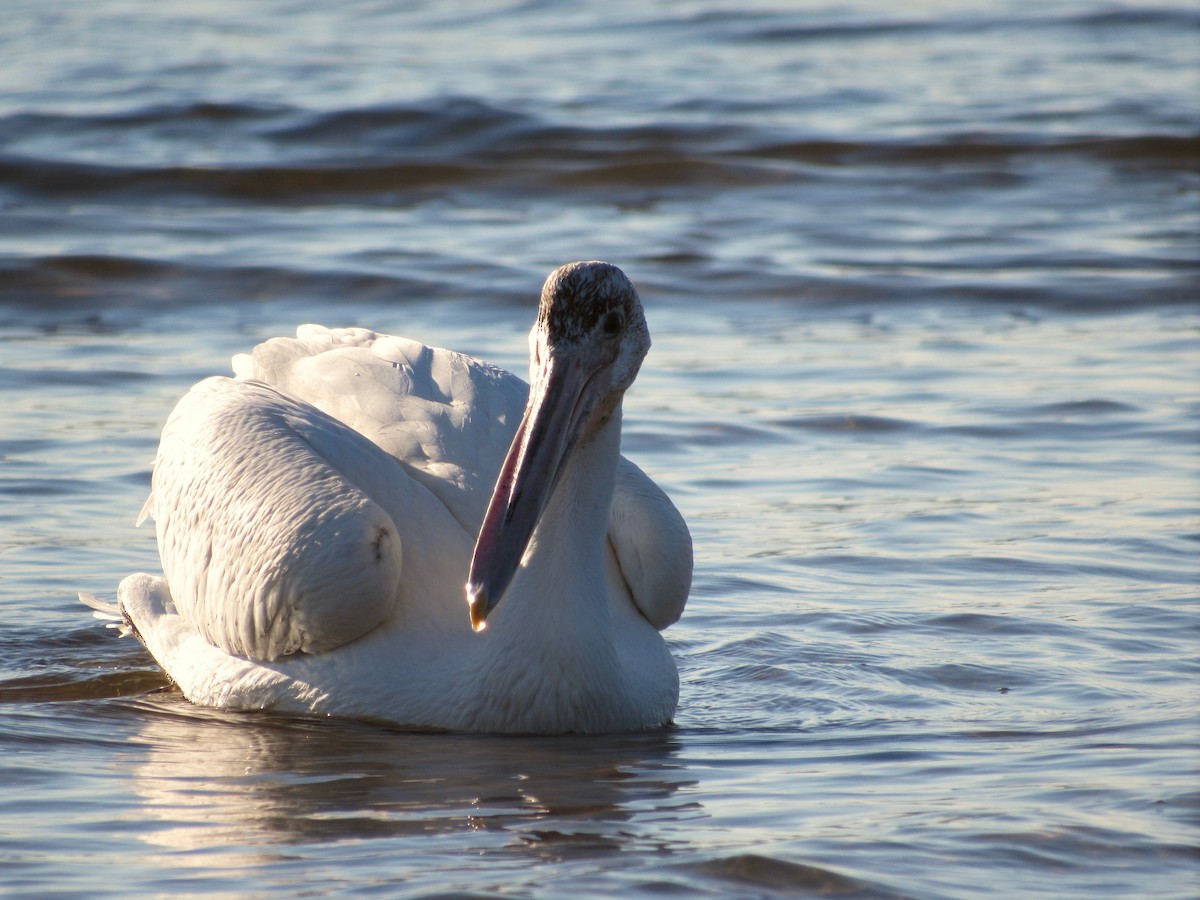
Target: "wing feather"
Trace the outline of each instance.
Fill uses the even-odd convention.
[[[657,630],[663,630],[678,620],[682,614],[690,590],[693,567],[693,546],[686,522],[664,491],[633,463],[622,457],[619,462],[608,535],[626,584],[639,611]]]
[[[396,461],[340,423],[261,384],[214,377],[199,383],[180,401],[164,428],[154,472],[152,502],[163,568],[177,610],[211,643],[232,655],[267,661],[298,652],[319,653],[357,639],[388,617],[396,605],[400,583],[401,540],[395,521],[352,476],[363,471],[400,469]]]

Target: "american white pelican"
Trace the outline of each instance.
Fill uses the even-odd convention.
[[[164,576],[132,574],[119,585],[116,608],[84,598],[111,615],[118,613],[192,702],[219,707],[275,710],[381,720],[407,726],[482,732],[601,732],[652,728],[670,722],[678,700],[678,672],[659,631],[680,617],[690,586],[693,552],[687,526],[664,492],[619,454],[621,402],[651,344],[641,304],[633,285],[616,266],[583,261],[558,268],[544,283],[537,320],[529,337],[531,388],[509,373],[457,353],[363,330],[302,326],[294,338],[275,338],[234,359],[235,379],[214,376],[199,383],[177,404],[162,433],[145,514],[154,516]]]

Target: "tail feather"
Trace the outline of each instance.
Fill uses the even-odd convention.
[[[107,628],[117,629],[121,637],[128,636],[135,633],[132,623],[118,603],[111,603],[104,601],[89,593],[79,592],[78,597],[80,601],[93,610],[93,617],[106,623]]]
[[[135,527],[140,527],[148,518],[153,518],[154,512],[154,503],[155,497],[153,491],[151,491],[139,513],[135,523]]]

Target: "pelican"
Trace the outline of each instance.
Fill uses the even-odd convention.
[[[81,594],[102,616],[119,617],[123,631],[137,636],[190,701],[201,705],[376,720],[414,728],[501,733],[615,732],[655,728],[670,723],[678,701],[678,673],[660,631],[679,619],[691,585],[692,543],[686,524],[664,492],[620,454],[621,404],[651,344],[641,302],[629,278],[611,264],[591,260],[562,266],[547,277],[530,337],[530,382],[467,356],[363,329],[298,328],[296,338],[274,338],[233,359],[234,378],[208,377],[185,394],[164,425],[143,518],[154,517],[163,575],[133,574],[120,581],[115,606]]]

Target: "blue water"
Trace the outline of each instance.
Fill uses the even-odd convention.
[[[1200,130],[1200,15],[1187,4],[1018,3],[894,4],[539,3],[72,3],[9,3],[0,43],[0,786],[0,893],[18,896],[579,895],[1194,897],[1200,885],[1200,565]],[[160,426],[182,391],[258,341],[311,321],[405,334],[522,370],[538,285],[554,265],[595,256],[620,264],[642,292],[655,345],[626,401],[625,452],[667,489],[690,523],[698,557],[692,599],[669,637],[683,681],[676,726],[660,734],[530,739],[416,735],[376,726],[201,710],[181,699],[137,642],[104,630],[74,598],[80,589],[110,597],[124,574],[159,568],[152,530],[136,528]]]

